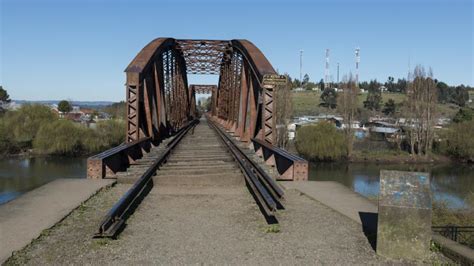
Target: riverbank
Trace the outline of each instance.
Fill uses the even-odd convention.
[[[429,156],[414,156],[406,152],[400,151],[391,150],[375,151],[361,150],[363,151],[354,151],[348,159],[344,159],[340,161],[344,161],[357,163],[364,162],[387,163],[419,164],[434,163],[452,163],[456,161],[446,156],[437,154],[433,154]]]
[[[84,179],[86,176],[86,157],[77,157],[73,158],[69,157],[51,156],[23,157],[16,157],[5,158],[0,160],[0,205],[10,201],[28,192],[45,184],[60,178],[77,179]]]
[[[427,157],[423,156],[414,156],[407,152],[396,150],[356,150],[351,154],[350,158],[344,157],[335,160],[323,161],[313,160],[299,153],[295,146],[294,142],[290,142],[286,148],[291,153],[304,158],[313,163],[353,163],[375,163],[398,164],[428,164],[441,163],[445,164],[452,163],[459,163],[469,165],[474,165],[472,162],[457,160],[447,156],[438,154],[433,154]]]
[[[31,150],[27,150],[16,153],[0,154],[0,160],[9,159],[25,159],[46,158],[62,158],[73,159],[86,158],[96,154],[101,153],[99,152],[90,153],[92,152],[81,153],[72,155],[66,155],[50,154],[35,152],[34,150],[30,149]]]

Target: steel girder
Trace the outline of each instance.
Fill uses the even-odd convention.
[[[274,111],[273,92],[277,85],[284,77],[278,75],[266,58],[257,47],[247,40],[178,40],[170,38],[157,38],[144,47],[132,61],[125,71],[127,76],[126,88],[127,92],[127,143],[146,137],[151,137],[154,141],[158,141],[163,137],[178,129],[197,114],[194,101],[196,92],[209,91],[203,87],[188,87],[187,74],[220,74],[218,86],[210,90],[212,94],[211,102],[212,106],[211,115],[215,116],[228,130],[233,132],[243,141],[249,142],[254,137],[270,143],[275,143],[276,129]]]

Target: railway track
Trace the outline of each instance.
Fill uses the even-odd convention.
[[[124,227],[126,220],[142,200],[154,186],[183,185],[216,186],[234,187],[241,186],[244,182],[266,220],[270,224],[279,223],[275,216],[278,209],[283,209],[283,191],[273,179],[269,176],[240,149],[226,132],[215,123],[209,120],[202,120],[195,135],[194,130],[199,121],[193,121],[188,124],[170,140],[153,149],[141,159],[136,161],[126,172],[118,173],[117,178],[118,182],[133,183],[131,187],[107,213],[94,236],[115,238]],[[191,130],[193,134],[189,134]]]

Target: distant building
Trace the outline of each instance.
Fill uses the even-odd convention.
[[[391,142],[396,140],[401,137],[401,133],[402,131],[399,125],[383,121],[372,121],[364,124],[364,128],[368,129],[370,139],[373,140],[387,141]]]
[[[22,106],[22,104],[12,101],[8,103],[6,103],[2,101],[0,101],[0,108],[3,109],[12,111],[17,110]]]

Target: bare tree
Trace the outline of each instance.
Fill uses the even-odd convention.
[[[405,105],[405,113],[407,120],[406,130],[412,154],[429,156],[431,152],[434,136],[434,128],[437,117],[437,113],[436,109],[437,105],[437,91],[436,84],[432,76],[432,70],[430,69],[427,75],[423,66],[417,66],[411,75],[413,80],[409,82],[407,90],[407,99]]]
[[[341,91],[338,96],[337,101],[338,102],[337,107],[338,111],[342,116],[344,120],[344,127],[343,127],[346,139],[347,147],[347,156],[350,157],[352,153],[353,148],[354,132],[353,124],[357,113],[357,107],[358,103],[357,100],[357,96],[359,92],[359,89],[354,78],[351,73],[349,76],[345,76],[341,84]]]

